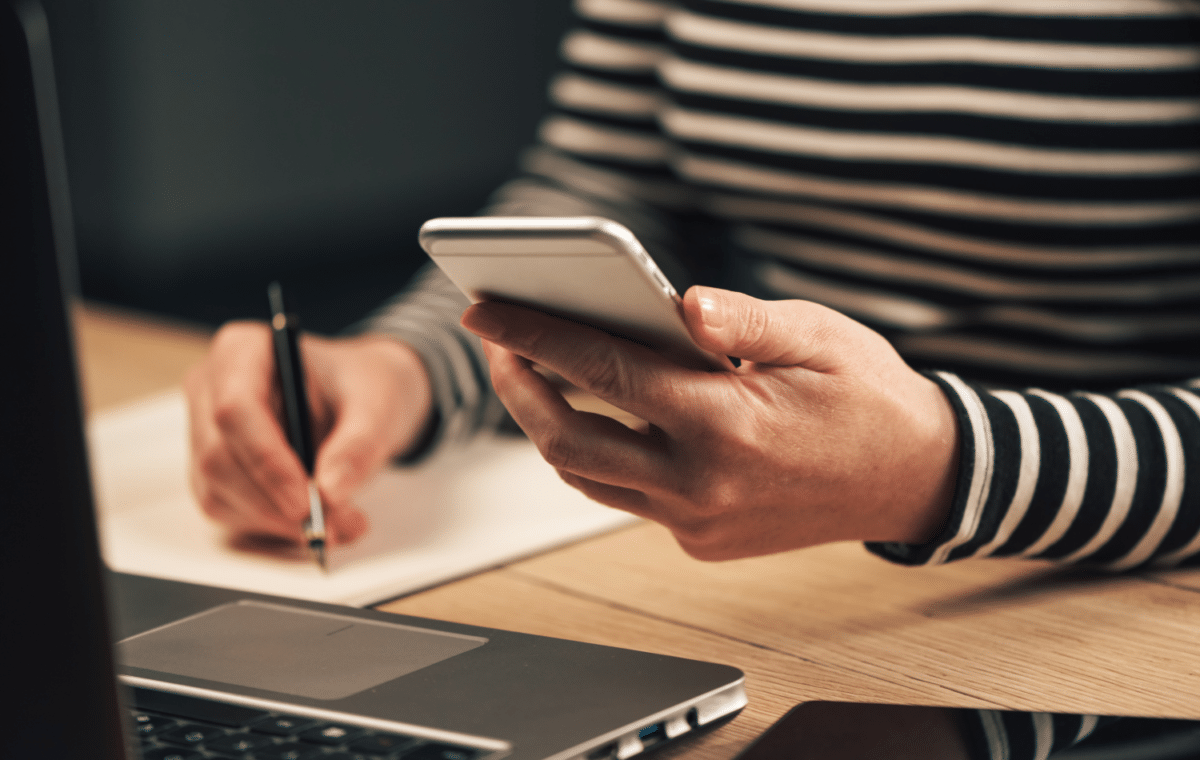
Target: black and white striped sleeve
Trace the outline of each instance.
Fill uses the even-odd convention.
[[[962,443],[959,480],[951,515],[940,537],[925,545],[869,544],[869,548],[882,556],[906,564],[935,564],[968,557],[1015,556],[1084,563],[1112,570],[1177,565],[1200,555],[1200,379],[1177,385],[1142,386],[1108,394],[997,390],[971,384],[950,373],[931,373],[956,408]]]
[[[575,5],[580,25],[565,37],[561,49],[564,68],[550,83],[549,94],[553,109],[539,127],[538,143],[521,157],[519,176],[499,188],[482,214],[510,216],[600,216],[616,220],[632,230],[668,273],[679,246],[679,214],[691,206],[693,191],[672,174],[667,162],[672,149],[655,119],[664,99],[655,68],[665,52],[662,24],[672,5],[654,0],[579,0]],[[507,416],[492,390],[479,341],[458,325],[467,300],[432,264],[421,271],[408,288],[359,327],[391,336],[411,345],[421,357],[433,383],[437,421],[420,455],[463,440],[499,424]],[[675,285],[686,285],[687,279],[675,275]]]
[[[1095,716],[1012,711],[980,710],[962,710],[960,714],[960,723],[970,756],[974,760],[1045,760],[1054,753],[1074,745],[1088,737],[1099,726],[1114,719]]]
[[[359,329],[389,336],[410,346],[420,357],[429,376],[432,388],[435,418],[419,449],[408,454],[405,461],[413,462],[434,451],[440,444],[467,440],[481,430],[495,427],[508,415],[491,389],[487,366],[479,339],[459,326],[459,318],[469,301],[434,265],[427,265],[414,278],[407,289],[360,325]]]

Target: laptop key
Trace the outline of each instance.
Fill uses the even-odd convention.
[[[320,748],[311,744],[302,744],[294,742],[275,744],[254,750],[253,755],[257,760],[306,760],[321,755]]]
[[[194,724],[184,724],[158,734],[158,738],[166,742],[194,746],[225,735],[225,731],[219,728]]]
[[[285,716],[271,716],[250,724],[249,727],[252,731],[279,736],[291,736],[318,724],[316,720],[294,716]]]
[[[475,749],[440,743],[430,743],[418,747],[412,751],[401,755],[402,760],[473,760],[479,755]]]
[[[341,745],[356,740],[366,734],[365,730],[354,726],[342,724],[325,724],[299,733],[298,738],[303,741],[329,745]]]
[[[416,740],[410,737],[400,735],[380,733],[360,738],[349,743],[349,749],[369,755],[387,755],[412,746],[416,744]]]
[[[205,749],[221,752],[243,753],[250,752],[273,744],[272,739],[266,736],[248,733],[238,733],[221,737],[205,742]]]
[[[167,718],[158,716],[154,716],[139,712],[132,714],[132,720],[135,733],[140,736],[149,736],[170,728],[177,725],[177,721]]]

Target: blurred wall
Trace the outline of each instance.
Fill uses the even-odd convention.
[[[280,275],[305,307],[309,326],[335,330],[397,288],[422,259],[414,238],[420,222],[431,216],[472,213],[512,170],[515,154],[530,141],[545,102],[545,84],[556,63],[557,42],[569,20],[568,0],[109,0],[45,0],[51,15],[85,291],[88,296],[215,323],[234,316],[261,315],[264,281]]]

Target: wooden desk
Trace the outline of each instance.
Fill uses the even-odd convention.
[[[1200,718],[1200,570],[1112,576],[1057,569],[1044,563],[998,560],[967,561],[936,568],[901,569],[870,555],[858,544],[837,544],[763,558],[708,565],[688,558],[661,527],[646,523],[381,605],[383,610],[724,662],[744,669],[751,704],[736,721],[711,734],[658,755],[712,760],[729,758],[791,706],[802,700],[826,699]],[[201,356],[208,336],[183,326],[152,323],[132,315],[84,307],[77,320],[79,348],[90,410],[100,410],[179,383],[185,368]]]

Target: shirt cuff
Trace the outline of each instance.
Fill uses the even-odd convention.
[[[988,415],[984,407],[984,394],[957,376],[946,372],[925,372],[926,376],[938,384],[952,405],[959,426],[961,446],[959,470],[950,514],[945,525],[936,537],[929,542],[918,544],[887,542],[869,542],[865,545],[869,551],[891,561],[907,565],[939,564],[968,555],[962,548],[973,544],[983,522],[984,507],[988,500],[995,458]]]

